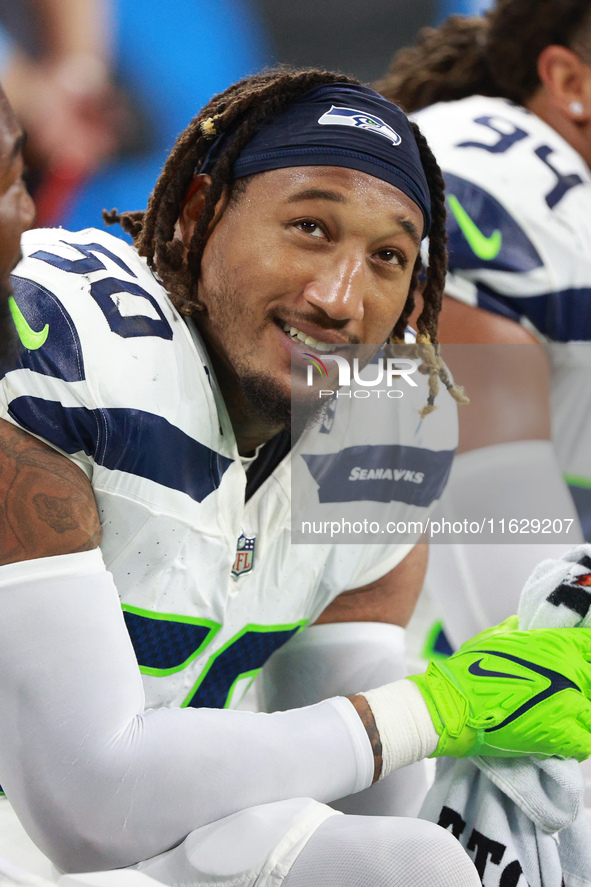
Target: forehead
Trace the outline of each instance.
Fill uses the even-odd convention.
[[[12,154],[17,137],[21,134],[21,129],[9,103],[4,93],[0,90],[0,164],[4,164],[12,160]]]
[[[376,214],[385,215],[393,213],[398,216],[403,213],[417,222],[417,226],[422,227],[422,210],[405,193],[388,182],[358,170],[341,167],[309,166],[311,167],[291,167],[255,174],[248,186],[248,195],[255,199],[280,202],[288,201],[295,196],[310,191],[333,192],[344,197],[343,204],[362,206]]]

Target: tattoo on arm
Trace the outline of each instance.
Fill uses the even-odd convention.
[[[94,549],[100,543],[101,531],[92,485],[82,471],[71,461],[31,435],[19,428],[0,420],[0,565],[17,561]]]
[[[34,495],[32,500],[38,517],[58,533],[62,533],[68,530],[74,530],[79,528],[79,524],[73,515],[72,511],[68,498],[62,498],[53,496],[49,496],[43,493],[38,493]]]
[[[367,732],[372,747],[374,758],[374,774],[372,784],[378,781],[382,771],[383,759],[383,755],[382,744],[373,713],[365,697],[356,695],[346,697],[351,701],[361,719]]]

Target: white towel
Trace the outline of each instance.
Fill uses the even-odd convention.
[[[574,760],[476,757],[469,760],[443,759],[438,760],[436,780],[425,801],[420,816],[452,830],[474,861],[484,887],[591,887],[591,826],[586,817],[583,804],[584,782],[579,764]],[[519,607],[519,629],[591,626],[591,544],[578,547],[559,560],[541,562],[525,584]]]

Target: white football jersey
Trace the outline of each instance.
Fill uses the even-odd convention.
[[[588,539],[591,534],[591,172],[580,155],[549,125],[527,110],[505,99],[474,96],[454,102],[436,104],[413,115],[426,137],[445,175],[450,259],[446,292],[458,299],[524,323],[546,343],[552,370],[552,413],[556,451],[582,519]]]
[[[392,569],[412,546],[388,543],[368,545],[293,544],[291,538],[291,469],[295,459],[328,510],[333,506],[331,491],[354,461],[365,482],[350,483],[352,509],[363,508],[367,499],[396,520],[425,518],[446,482],[457,441],[455,405],[445,390],[438,398],[439,409],[421,422],[414,406],[384,411],[391,419],[388,429],[371,432],[355,419],[356,399],[339,399],[330,424],[306,433],[245,504],[246,472],[237,451],[231,424],[205,349],[196,329],[177,314],[158,279],[130,245],[92,228],[75,234],[58,229],[29,231],[23,238],[24,257],[13,278],[15,300],[25,320],[18,331],[26,347],[18,368],[7,373],[0,386],[2,415],[51,444],[72,459],[92,481],[103,531],[102,552],[116,583],[144,681],[147,706],[235,706],[270,654],[320,613],[342,591],[369,583]],[[334,436],[343,424],[352,428],[346,453],[335,452]],[[398,459],[398,471],[376,469],[375,453]],[[424,404],[427,396],[425,377],[417,374]]]

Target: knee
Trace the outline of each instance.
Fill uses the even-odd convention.
[[[398,865],[403,859],[403,866],[406,871],[398,871],[402,875],[401,883],[418,887],[448,887],[452,884],[456,887],[481,887],[480,879],[472,861],[460,843],[450,832],[435,824],[421,820],[414,820],[412,827],[413,834],[412,840],[405,842],[405,848],[398,848]]]
[[[438,826],[422,820],[398,817],[344,816],[330,818],[322,824],[299,855],[284,882],[284,887],[308,887],[321,883],[329,887],[356,887],[369,883],[378,887],[482,887],[474,865],[459,842],[451,834]]]

